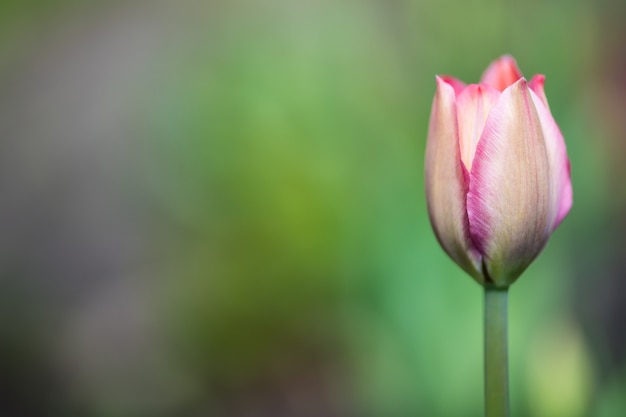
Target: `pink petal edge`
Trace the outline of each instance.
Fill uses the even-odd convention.
[[[549,105],[547,99],[544,89],[545,80],[545,76],[541,74],[538,74],[533,77],[529,83],[530,88],[541,100],[545,106],[549,109]]]
[[[553,213],[553,225],[552,230],[556,229],[568,213],[571,208],[573,201],[573,194],[571,180],[571,170],[565,142],[562,134],[551,113],[547,104],[535,90],[531,90],[531,96],[537,110],[542,127],[550,164],[553,194],[553,206],[551,209]],[[543,84],[541,84],[541,92],[543,92]]]
[[[491,63],[482,75],[480,83],[489,85],[497,89],[501,92],[522,78],[522,74],[518,67],[515,59],[509,55],[504,55]]]
[[[442,76],[437,76],[438,79],[440,79],[447,84],[453,87],[454,90],[457,97],[466,87],[466,84],[462,81],[456,78],[451,76],[444,75]]]

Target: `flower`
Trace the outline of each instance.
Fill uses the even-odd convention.
[[[572,203],[572,191],[569,162],[563,137],[551,113],[544,91],[544,75],[536,75],[527,83],[512,56],[503,56],[492,63],[483,74],[480,84],[466,85],[457,79],[445,76],[437,77],[437,90],[433,102],[425,158],[425,186],[430,220],[437,238],[446,253],[461,267],[482,285],[505,288],[512,284],[540,252],[553,232],[570,210]]]

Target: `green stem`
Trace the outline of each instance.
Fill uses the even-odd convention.
[[[509,417],[508,365],[507,332],[507,313],[508,289],[485,287],[485,356],[484,360],[485,370],[485,417]]]

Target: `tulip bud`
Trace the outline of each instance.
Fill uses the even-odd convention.
[[[544,91],[544,76],[538,74],[528,83],[522,76],[513,57],[505,56],[491,63],[483,75],[480,84],[467,85],[451,77],[437,77],[437,89],[432,108],[425,159],[425,183],[429,215],[436,237],[447,254],[481,285],[505,288],[513,283],[544,247],[550,235],[569,212],[572,202],[570,166],[563,137],[551,114]]]

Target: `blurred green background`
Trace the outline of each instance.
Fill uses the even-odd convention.
[[[182,1],[29,1],[0,1],[0,416],[166,417],[335,417],[482,416],[482,290],[441,251],[428,223],[423,190],[423,156],[435,74],[450,74],[474,83],[490,61],[507,52],[516,57],[524,75],[545,74],[548,99],[566,140],[572,164],[574,207],[539,258],[512,288],[510,303],[511,396],[514,416],[557,417],[626,416],[626,100],[626,6],[615,1],[242,0]]]

